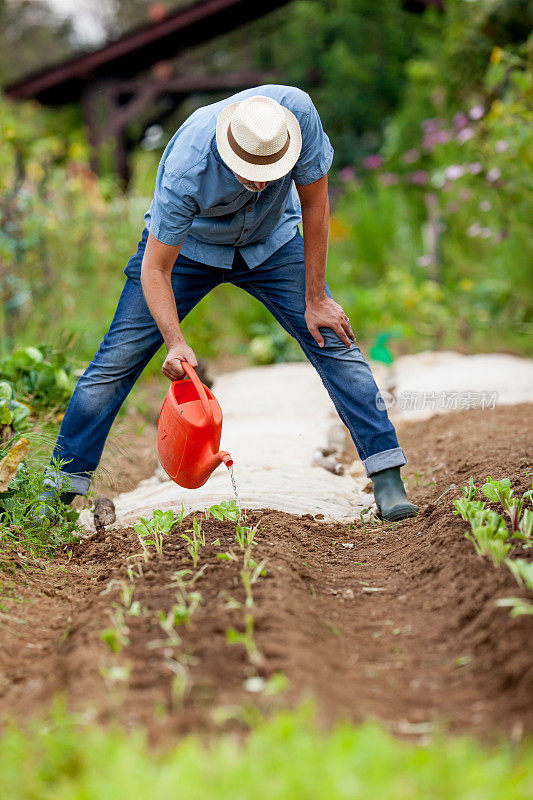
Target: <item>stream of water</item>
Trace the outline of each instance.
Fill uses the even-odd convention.
[[[239,516],[239,519],[242,519],[242,509],[238,492],[234,472],[234,468],[232,464],[228,468],[232,485],[236,503]]]

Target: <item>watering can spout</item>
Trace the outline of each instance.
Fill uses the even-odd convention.
[[[221,451],[215,455],[214,454],[213,461],[213,469],[221,463],[223,463],[229,468],[233,466],[233,460],[229,453],[225,451]]]

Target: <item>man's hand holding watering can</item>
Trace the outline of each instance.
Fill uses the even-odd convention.
[[[172,381],[178,380],[184,377],[184,372],[180,362],[185,361],[189,363],[192,367],[196,368],[198,364],[195,354],[191,347],[190,348],[184,340],[182,342],[175,345],[168,349],[167,355],[163,364],[162,369],[163,374]]]
[[[172,246],[159,242],[150,233],[147,242],[141,269],[141,281],[145,299],[163,337],[167,348],[167,354],[161,370],[169,380],[174,381],[183,378],[185,373],[181,365],[182,360],[188,362],[192,367],[196,368],[198,364],[194,351],[187,345],[181,329],[171,282],[172,269],[180,250],[182,246]]]

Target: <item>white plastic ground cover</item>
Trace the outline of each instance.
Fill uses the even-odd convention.
[[[435,352],[428,351],[399,357],[390,368],[388,376],[383,376],[384,388],[392,391],[393,401],[389,411],[392,418],[424,419],[438,413],[475,408],[489,409],[502,405],[533,401],[533,360],[518,357],[506,354],[487,354],[465,355],[450,351]]]
[[[362,491],[368,482],[359,463],[350,475],[338,476],[312,464],[314,449],[326,445],[329,428],[338,418],[327,393],[314,369],[308,363],[292,363],[245,369],[223,375],[216,380],[213,389],[221,405],[224,416],[221,447],[234,457],[236,478],[243,507],[276,509],[296,514],[323,515],[323,519],[352,522],[373,503],[372,493]],[[454,352],[428,352],[398,358],[391,368],[373,364],[374,377],[383,393],[390,392],[392,397],[391,418],[396,422],[402,419],[419,419],[453,409],[453,401],[448,399],[448,409],[439,407],[439,393],[459,393],[458,403],[470,407],[481,402],[481,393],[496,394],[496,405],[533,401],[533,361],[502,354],[465,356]],[[186,512],[200,510],[233,496],[227,468],[220,466],[201,489],[186,490],[165,479],[161,470],[134,489],[115,498],[118,519],[121,524],[133,524],[142,515],[150,516],[154,509],[180,508],[182,503]],[[410,404],[399,400],[414,396],[417,401]],[[89,514],[84,514],[84,522],[90,527]]]

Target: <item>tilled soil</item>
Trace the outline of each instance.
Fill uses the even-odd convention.
[[[420,517],[395,524],[339,525],[273,511],[249,512],[248,524],[259,525],[252,556],[257,564],[266,558],[265,573],[253,586],[253,606],[247,607],[241,577],[242,553],[235,541],[233,523],[198,517],[207,536],[195,571],[203,570],[189,590],[200,592],[201,601],[190,622],[165,631],[161,618],[179,601],[176,571],[193,568],[182,533],[191,527],[190,517],[164,539],[163,553],[143,559],[138,539],[131,528],[96,534],[64,550],[54,562],[37,567],[19,553],[3,553],[1,558],[0,669],[0,717],[24,718],[46,709],[57,691],[65,695],[68,707],[103,721],[117,719],[129,725],[146,724],[154,739],[193,730],[207,732],[224,725],[243,726],[258,713],[311,696],[316,700],[321,720],[379,718],[396,734],[427,735],[437,727],[494,737],[503,732],[516,740],[533,727],[533,617],[510,617],[508,609],[495,607],[497,598],[524,595],[507,568],[478,557],[464,534],[466,523],[452,515],[452,500],[471,475],[479,486],[487,476],[509,477],[518,493],[531,486],[533,405],[459,412],[404,426],[398,433],[409,460],[404,472],[411,498],[421,506]],[[111,642],[119,650],[115,653],[100,636],[109,627],[119,631]],[[274,692],[277,672],[287,676],[287,689],[279,695]],[[249,624],[248,650],[228,629],[243,632]],[[219,554],[232,551],[237,559],[218,559]],[[127,586],[133,586],[133,596],[122,596]]]

